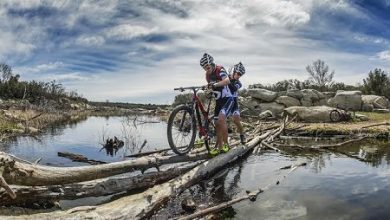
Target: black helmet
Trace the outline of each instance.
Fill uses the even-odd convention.
[[[204,67],[204,66],[209,64],[210,65],[214,65],[214,60],[212,56],[206,53],[205,52],[203,56],[200,60],[200,66]]]

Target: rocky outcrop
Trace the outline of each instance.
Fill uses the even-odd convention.
[[[390,103],[388,99],[387,98],[383,96],[371,95],[362,95],[362,98],[363,104],[369,104],[373,106],[375,108],[382,109],[386,109],[390,107]]]
[[[335,107],[346,110],[353,111],[360,111],[362,108],[362,95],[361,91],[344,91],[340,90],[336,93],[335,97],[329,99],[328,101],[328,105],[334,107]]]
[[[271,102],[275,100],[279,93],[271,91],[264,89],[249,89],[248,92],[248,94],[252,97],[260,100],[266,102]]]
[[[285,115],[293,116],[297,116],[297,120],[305,122],[317,123],[322,122],[331,122],[330,116],[330,112],[335,109],[331,107],[327,106],[314,106],[310,107],[298,106],[294,106],[285,109],[284,112]]]

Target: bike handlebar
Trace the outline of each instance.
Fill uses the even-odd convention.
[[[207,86],[192,86],[190,87],[184,87],[174,88],[174,90],[180,90],[181,92],[185,90],[201,90],[199,89],[204,90],[208,89],[207,88]]]

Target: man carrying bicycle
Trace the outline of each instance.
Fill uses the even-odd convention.
[[[228,129],[226,119],[229,114],[230,113],[234,103],[232,98],[232,95],[228,87],[230,81],[227,73],[224,67],[219,65],[216,65],[212,56],[206,53],[205,53],[200,60],[200,65],[206,72],[206,79],[210,88],[212,89],[216,99],[216,104],[214,112],[214,119],[216,122],[216,129],[217,137],[216,148],[209,151],[210,155],[214,156],[222,152],[229,152],[228,137]]]

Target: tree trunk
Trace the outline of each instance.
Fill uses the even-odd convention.
[[[207,159],[208,157],[207,152],[182,156],[175,155],[173,156],[148,156],[130,160],[105,164],[91,166],[69,167],[55,167],[24,163],[14,157],[0,151],[0,168],[4,168],[3,176],[5,181],[9,184],[36,186],[65,184],[92,180],[129,172],[136,170],[145,170],[152,167],[158,167],[163,164],[186,162]]]
[[[152,172],[135,176],[124,176],[107,178],[84,182],[62,185],[40,186],[31,187],[27,186],[10,186],[11,190],[16,194],[16,198],[12,199],[5,191],[0,191],[0,206],[7,205],[20,205],[29,204],[40,201],[54,201],[64,199],[71,200],[94,196],[102,196],[114,194],[130,190],[148,188],[160,183],[167,181],[186,172],[195,167],[198,163],[172,168],[159,172]]]

